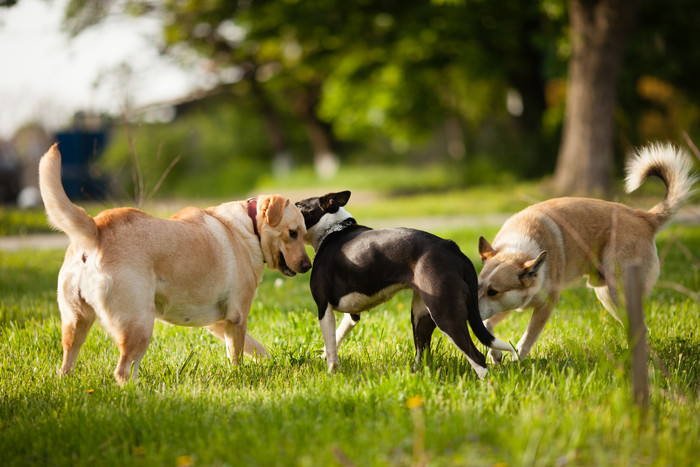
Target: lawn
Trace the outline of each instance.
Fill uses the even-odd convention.
[[[700,289],[700,228],[678,225],[661,232],[657,242],[663,261],[660,283],[644,306],[649,329],[651,404],[645,417],[634,405],[629,382],[629,359],[625,330],[605,312],[592,293],[580,286],[566,292],[528,360],[492,366],[486,380],[478,380],[464,357],[437,331],[433,337],[433,360],[419,372],[412,372],[413,350],[410,320],[410,295],[404,292],[367,314],[340,349],[341,366],[337,374],[327,375],[320,354],[322,339],[308,285],[308,274],[285,280],[276,272],[266,272],[250,315],[249,332],[268,346],[273,359],[259,364],[248,360],[235,369],[229,365],[223,343],[204,331],[158,324],[139,372],[139,381],[120,389],[112,376],[119,352],[102,327],[94,326],[80,354],[73,377],[57,378],[61,359],[60,320],[55,297],[56,278],[63,256],[62,250],[0,252],[0,453],[3,465],[370,465],[660,465],[696,465],[700,444],[700,305],[690,296]],[[479,234],[492,238],[498,227],[435,229],[437,234],[455,239],[479,269],[476,247]],[[515,344],[525,330],[530,314],[513,314],[496,329],[498,337]],[[675,291],[680,283],[690,294]]]

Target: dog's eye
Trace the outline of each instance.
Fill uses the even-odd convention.
[[[289,233],[289,237],[292,239],[296,239],[298,236],[298,232],[295,230],[290,230]]]
[[[488,288],[487,293],[487,294],[489,297],[493,297],[497,295],[498,295],[499,292],[496,290],[492,288]]]

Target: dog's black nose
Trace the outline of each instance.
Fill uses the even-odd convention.
[[[311,269],[312,265],[311,260],[307,258],[300,264],[300,271],[301,273],[305,273],[309,270]]]

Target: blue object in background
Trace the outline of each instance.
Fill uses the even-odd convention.
[[[62,162],[61,176],[63,185],[67,195],[71,200],[86,199],[102,199],[108,194],[107,184],[104,179],[96,178],[90,173],[91,164],[100,157],[105,146],[107,135],[105,131],[71,131],[58,133],[56,137],[59,144]]]

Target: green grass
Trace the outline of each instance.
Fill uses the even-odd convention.
[[[63,251],[0,252],[0,450],[3,465],[412,465],[422,460],[413,453],[424,443],[423,458],[431,465],[694,465],[700,445],[700,335],[698,331],[700,304],[669,288],[657,287],[645,309],[652,357],[650,365],[651,405],[645,418],[633,404],[629,382],[629,365],[625,331],[597,303],[593,294],[581,287],[567,291],[528,360],[491,367],[487,379],[479,381],[462,355],[437,331],[433,338],[433,361],[416,374],[410,369],[414,353],[410,327],[410,296],[405,291],[366,315],[340,350],[341,369],[330,377],[319,354],[323,344],[306,275],[288,279],[267,271],[251,311],[249,332],[268,346],[273,360],[230,367],[223,344],[203,330],[157,324],[137,382],[120,389],[112,375],[119,352],[99,324],[89,334],[72,377],[57,378],[61,359],[60,320],[55,298],[56,276],[62,260]],[[692,291],[700,290],[700,228],[677,225],[659,235],[658,248],[664,259],[661,281],[680,283]],[[435,232],[455,239],[479,268],[476,247],[478,235],[494,236],[496,227],[444,230]],[[524,331],[530,313],[514,313],[495,330],[499,338],[516,343]],[[414,396],[420,396],[423,404],[411,409],[406,403]]]

